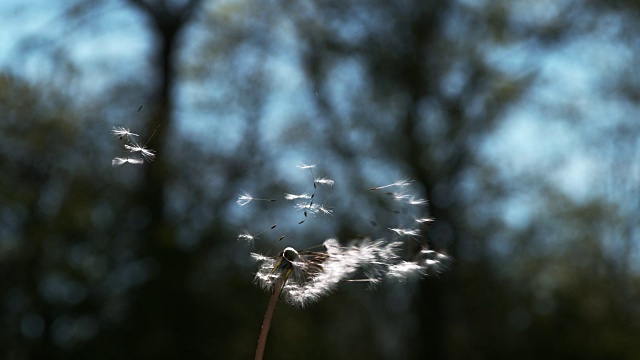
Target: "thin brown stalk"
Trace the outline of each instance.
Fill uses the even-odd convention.
[[[262,360],[263,358],[267,338],[270,328],[274,312],[285,280],[285,276],[280,276],[280,277],[274,286],[274,290],[272,294],[266,311],[258,341],[258,345],[256,351],[255,360]]]

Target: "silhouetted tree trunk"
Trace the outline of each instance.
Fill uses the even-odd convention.
[[[149,108],[150,120],[147,125],[147,134],[153,134],[148,146],[157,151],[157,159],[145,167],[144,187],[140,194],[140,204],[148,209],[149,222],[142,234],[140,255],[146,257],[150,256],[156,264],[155,277],[141,288],[135,301],[133,313],[137,319],[133,323],[143,331],[142,339],[133,340],[132,348],[140,351],[136,355],[140,357],[165,358],[174,358],[189,357],[189,350],[195,351],[194,346],[190,346],[193,337],[189,335],[189,322],[195,317],[188,311],[194,307],[188,304],[188,297],[184,295],[186,291],[186,274],[189,269],[187,255],[177,250],[176,245],[175,227],[165,219],[167,185],[172,176],[169,163],[169,157],[166,153],[169,132],[174,126],[174,93],[176,78],[176,55],[180,42],[180,34],[191,17],[199,0],[191,0],[180,6],[172,6],[169,1],[128,0],[148,17],[157,42],[153,60],[153,70],[156,89],[149,104],[142,104]],[[150,308],[149,304],[155,304],[156,308]],[[165,316],[157,317],[162,312]]]

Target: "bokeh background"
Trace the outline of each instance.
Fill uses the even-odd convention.
[[[640,7],[637,1],[527,0],[317,1],[99,0],[4,0],[0,5],[0,358],[10,359],[252,359],[269,295],[252,283],[257,266],[248,255],[252,251],[265,252],[283,234],[282,246],[305,248],[331,238],[393,237],[387,228],[402,216],[368,188],[413,178],[413,191],[430,199],[425,215],[435,217],[420,240],[452,257],[448,270],[438,275],[371,287],[347,282],[330,295],[302,310],[280,303],[267,343],[266,359],[640,359],[640,117]],[[316,196],[334,209],[333,216],[311,216],[299,225],[300,215],[286,201],[235,203],[244,190],[255,196],[281,199],[284,193],[312,192],[310,173],[295,167],[298,163],[316,164],[315,175],[336,180],[334,187],[318,189]],[[157,152],[156,161],[139,166],[111,167],[111,158],[122,155],[122,144],[109,133],[113,126],[124,126],[139,134]],[[278,228],[263,233],[253,246],[235,240],[242,231],[259,232],[276,223]]]

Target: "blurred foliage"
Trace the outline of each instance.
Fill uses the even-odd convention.
[[[392,212],[385,196],[373,194],[367,189],[408,177],[430,201],[430,215],[438,220],[426,229],[425,241],[454,258],[449,270],[438,276],[377,286],[344,283],[335,293],[302,310],[279,304],[269,338],[265,358],[294,359],[639,358],[640,304],[638,265],[639,161],[638,84],[629,65],[638,60],[640,47],[634,35],[639,25],[636,2],[510,1],[293,2],[104,0],[68,3],[51,29],[25,38],[16,53],[22,64],[50,64],[34,72],[7,70],[0,75],[0,204],[0,357],[10,359],[168,359],[251,358],[268,298],[252,281],[255,269],[248,252],[265,251],[283,234],[283,246],[310,247],[328,238],[391,237],[387,229],[407,214]],[[318,197],[335,208],[333,217],[310,217],[299,226],[300,215],[282,201],[239,206],[234,202],[243,190],[264,198],[313,191],[309,174],[294,167],[298,162],[317,163],[316,176],[335,179],[335,187],[316,189]],[[149,51],[132,56],[137,61],[78,59],[73,51],[85,40],[118,33],[119,28],[145,32]],[[597,66],[588,70],[592,98],[573,98],[571,84],[561,84],[549,95],[550,70],[544,56],[565,51],[582,66],[597,55]],[[122,155],[119,140],[108,133],[113,125],[129,127],[159,153],[154,163],[111,168],[111,157]],[[540,162],[498,145],[516,115],[525,113],[544,130],[544,136],[528,141],[539,144]],[[565,171],[570,154],[577,153],[598,165],[585,195],[576,197],[569,191],[579,187]],[[251,249],[235,240],[241,231],[260,232],[277,222],[277,230],[265,232]],[[550,153],[552,138],[564,140],[560,153]],[[593,112],[603,115],[601,121],[590,121]]]

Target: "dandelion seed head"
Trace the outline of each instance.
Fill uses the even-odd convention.
[[[335,238],[323,241],[324,252],[297,251],[289,247],[282,251],[279,256],[274,258],[252,253],[253,258],[261,264],[254,280],[264,289],[271,291],[281,276],[289,276],[283,286],[281,295],[289,304],[299,307],[303,307],[333,292],[341,282],[367,282],[370,286],[374,286],[384,279],[403,281],[411,277],[422,276],[441,269],[446,256],[431,250],[423,249],[413,261],[400,260],[400,253],[403,243],[399,241],[392,242],[382,239],[373,241],[369,239],[359,240],[343,247]],[[353,278],[359,275],[365,278]]]
[[[293,248],[287,247],[275,258],[268,257],[258,254],[252,254],[253,258],[260,263],[260,268],[256,274],[255,281],[264,289],[271,291],[281,276],[288,276],[282,290],[282,295],[286,301],[295,306],[303,307],[307,304],[318,299],[329,290],[324,283],[317,281],[324,271],[324,263],[329,257],[327,253],[321,252],[297,251]]]

